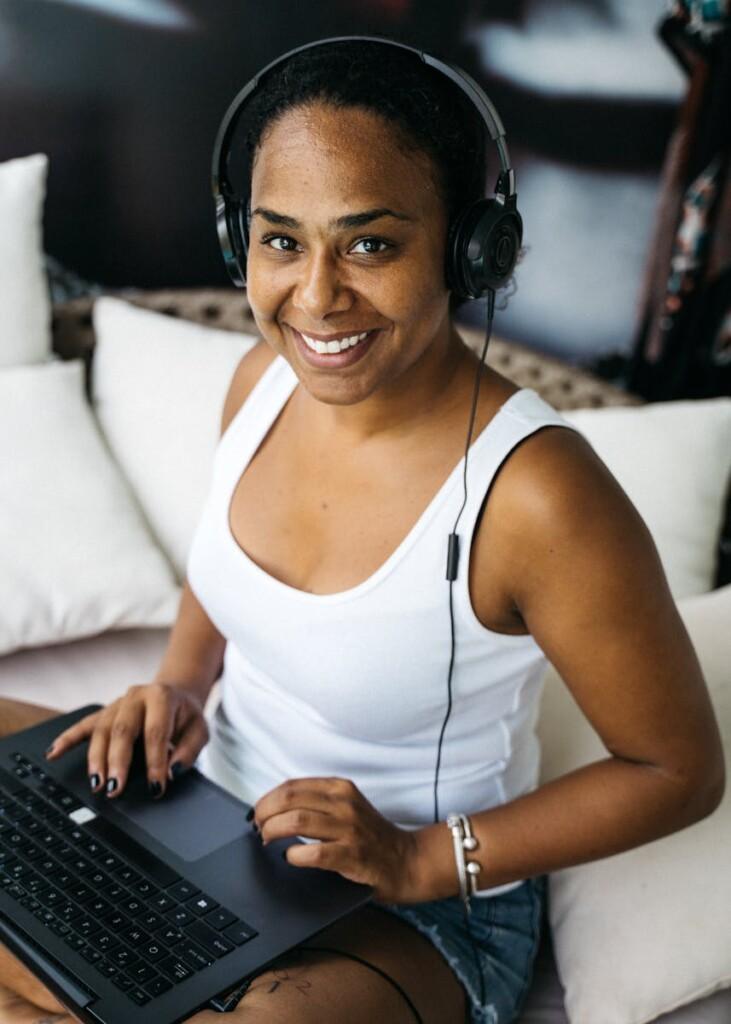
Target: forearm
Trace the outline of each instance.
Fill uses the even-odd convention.
[[[714,796],[697,787],[693,791],[656,767],[612,757],[578,769],[504,805],[469,815],[479,846],[466,856],[482,865],[476,882],[481,890],[612,855],[643,844],[693,824],[715,809]],[[452,837],[444,821],[415,831],[413,901],[432,900],[458,895],[459,889]]]
[[[184,586],[177,618],[171,632],[167,648],[155,677],[157,682],[172,682],[194,693],[203,705],[220,673],[226,641],[213,625],[186,582]]]

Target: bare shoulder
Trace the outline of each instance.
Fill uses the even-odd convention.
[[[238,364],[231,380],[224,404],[221,422],[221,435],[225,432],[230,423],[265,371],[274,359],[276,354],[264,340],[259,340],[242,358]]]
[[[722,759],[718,732],[698,660],[670,590],[655,543],[644,520],[614,476],[580,432],[552,425],[529,436],[507,459],[500,473],[492,512],[496,538],[504,555],[507,589],[529,632],[550,660],[611,754],[657,765],[670,774],[704,788],[719,776]]]
[[[643,573],[653,588],[668,589],[656,549],[646,524],[613,474],[581,433],[571,428],[551,425],[528,436],[512,453],[499,472],[494,495],[493,520],[499,532],[514,599],[521,613],[535,613],[543,595],[559,581],[563,589],[570,583],[575,592],[594,587],[605,571],[607,585],[627,574],[635,577]]]

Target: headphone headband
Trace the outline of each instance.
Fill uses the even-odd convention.
[[[451,287],[469,299],[479,297],[488,287],[500,288],[514,268],[522,236],[522,221],[518,213],[515,174],[511,166],[503,124],[496,109],[481,87],[464,71],[408,44],[378,36],[348,35],[327,38],[308,43],[288,51],[265,66],[238,92],[225,113],[215,139],[212,162],[212,191],[215,202],[219,240],[227,269],[235,284],[244,287],[246,258],[248,250],[248,227],[246,223],[246,197],[236,197],[228,177],[226,163],[232,138],[249,97],[271,71],[297,54],[312,48],[339,42],[370,42],[397,47],[410,53],[451,80],[471,102],[480,115],[491,138],[496,145],[501,166],[493,200],[481,200],[464,210],[450,230],[447,277]],[[477,210],[479,203],[489,205]],[[465,240],[464,231],[470,231]]]

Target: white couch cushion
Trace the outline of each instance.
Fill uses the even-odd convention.
[[[169,564],[155,546],[116,466],[107,452],[83,393],[83,363],[77,361],[0,369],[0,653],[92,635],[108,629],[169,625],[176,614],[179,592]]]
[[[731,469],[731,397],[651,403],[643,406],[564,411],[562,415],[582,432],[619,482],[643,518],[655,541],[673,596],[677,599],[709,591],[713,586],[718,555],[717,548]]]
[[[96,340],[93,369],[93,399],[97,416],[107,440],[134,491],[159,542],[173,564],[180,580],[184,578],[188,550],[207,492],[212,461],[220,430],[221,409],[237,363],[258,340],[253,335],[217,330],[139,308],[116,298],[102,297],[94,303],[93,316]]]
[[[565,990],[566,1011],[572,1024],[644,1024],[665,1013],[731,985],[731,782],[721,805],[711,816],[688,828],[627,852],[553,873],[549,877],[549,914],[558,973]],[[678,607],[701,663],[724,741],[728,777],[731,781],[731,584],[716,591],[680,601]],[[546,782],[608,755],[602,744],[552,666],[547,672],[538,728],[543,753],[541,782]]]
[[[49,358],[51,349],[50,332],[50,301],[43,259],[42,222],[48,159],[43,153],[11,160],[0,164],[0,307],[2,314],[0,321],[0,367],[28,363],[41,362]]]

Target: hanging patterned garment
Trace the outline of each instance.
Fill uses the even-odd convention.
[[[660,35],[688,75],[689,87],[666,158],[655,237],[647,270],[639,331],[627,387],[651,400],[731,394],[731,181],[728,174],[731,145],[731,0],[679,0],[659,28]]]

